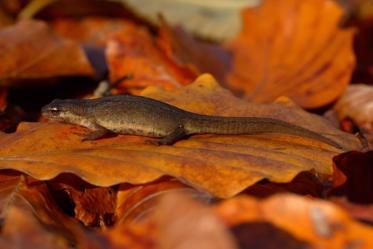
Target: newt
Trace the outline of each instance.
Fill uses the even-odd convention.
[[[93,131],[89,133],[81,140],[94,140],[99,138],[110,132],[120,134],[125,134],[162,138],[154,142],[159,145],[172,145],[177,141],[194,134],[216,134],[220,135],[274,133],[281,133],[305,137],[323,142],[339,149],[343,149],[343,147],[333,140],[311,130],[277,119],[261,117],[233,117],[213,116],[205,115],[189,112],[163,102],[146,97],[126,95],[118,95],[94,99],[57,99],[42,108],[42,114],[52,120],[60,121],[80,125],[88,128]]]

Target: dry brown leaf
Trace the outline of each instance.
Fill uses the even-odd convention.
[[[368,249],[373,248],[373,231],[372,227],[358,223],[341,209],[329,202],[311,199],[287,194],[289,195],[277,195],[262,201],[249,197],[244,197],[232,199],[225,202],[216,207],[217,214],[221,217],[231,226],[235,226],[249,222],[269,222],[277,227],[310,244],[315,248],[325,248],[336,249],[345,248]]]
[[[112,229],[104,231],[102,236],[105,240],[102,239],[98,242],[106,241],[106,244],[102,243],[101,249],[113,248],[114,249],[149,249],[160,249],[157,246],[157,240],[156,231],[153,224],[135,224],[127,225],[123,225],[117,226]]]
[[[264,0],[259,7],[243,10],[243,30],[229,45],[234,57],[234,61],[232,69],[228,76],[228,85],[238,92],[243,92],[246,98],[256,102],[270,102],[280,96],[287,96],[303,107],[314,108],[322,106],[331,102],[341,95],[350,79],[355,62],[352,47],[353,30],[342,30],[338,26],[343,10],[332,0],[306,0],[302,1],[294,0]]]
[[[358,125],[368,131],[373,132],[373,87],[368,85],[356,84],[348,87],[343,95],[336,104],[333,109],[337,114],[339,119],[342,120],[346,118],[352,119]]]
[[[231,65],[231,56],[229,52],[221,46],[197,40],[190,34],[185,31],[180,27],[170,27],[167,22],[161,18],[161,25],[159,29],[159,33],[157,39],[157,43],[164,53],[171,61],[175,61],[182,65],[188,66],[194,69],[199,73],[210,73],[221,83],[225,81],[225,75]]]
[[[171,193],[187,193],[197,199],[200,199],[205,201],[211,198],[209,195],[197,191],[173,178],[169,179],[165,177],[153,182],[139,185],[121,184],[118,191],[117,198],[117,205],[115,215],[116,224],[139,222],[147,218],[153,209],[159,204],[159,200],[164,196]]]
[[[186,196],[174,194],[170,194],[165,196],[157,208],[154,217],[154,222],[156,223],[157,229],[159,248],[164,249],[187,249],[191,248],[212,249],[233,249],[237,248],[234,239],[223,222],[208,208]]]
[[[44,249],[57,249],[70,248],[67,243],[60,234],[49,231],[44,227],[41,226],[37,219],[33,216],[31,211],[25,212],[25,210],[20,208],[15,207],[11,207],[5,220],[5,224],[2,226],[2,230],[0,244],[0,248],[13,249],[11,248],[18,249],[18,248],[31,249],[37,248]]]
[[[20,235],[14,230],[21,230],[22,222],[26,222],[24,232],[28,234],[34,232],[37,240],[39,235],[43,237],[47,236],[36,227],[36,231],[29,228],[27,224],[35,221],[29,221],[34,219],[30,217],[20,217],[20,221],[14,221],[10,216],[13,209],[19,210],[28,216],[35,216],[42,226],[51,231],[54,235],[48,237],[58,237],[59,242],[72,243],[79,243],[84,248],[95,248],[89,246],[91,241],[87,239],[88,237],[87,232],[83,231],[79,223],[62,212],[55,202],[48,189],[45,183],[37,181],[29,177],[25,177],[13,171],[6,171],[2,170],[0,173],[0,205],[1,219],[6,221],[5,225],[8,226],[9,241],[4,241],[7,243],[25,243],[24,238],[30,235]]]
[[[149,138],[122,135],[93,141],[81,142],[81,136],[88,130],[77,126],[58,123],[21,123],[16,133],[10,134],[0,134],[0,168],[10,168],[21,171],[41,180],[50,179],[64,172],[72,173],[92,184],[102,186],[108,186],[119,183],[143,184],[153,181],[164,175],[173,176],[198,189],[205,190],[219,197],[231,197],[258,181],[265,178],[275,182],[288,182],[300,172],[313,169],[320,174],[332,174],[332,157],[341,152],[335,148],[316,140],[282,134],[243,135],[239,136],[199,135],[178,142],[172,146],[154,146],[143,142]],[[253,116],[277,118],[311,129],[332,139],[347,149],[357,149],[361,147],[359,140],[353,136],[335,129],[320,117],[308,113],[296,107],[277,104],[250,104],[233,96],[230,92],[220,87],[210,75],[203,75],[193,84],[168,92],[153,88],[144,91],[144,95],[170,103],[187,110],[201,113],[228,116]]]
[[[78,75],[84,75],[93,76],[94,72],[82,49],[73,41],[63,39],[54,34],[45,23],[38,21],[21,21],[16,24],[0,30],[0,56],[1,64],[0,73],[1,85],[8,84],[4,79],[46,78],[47,77]]]
[[[81,43],[98,46],[105,46],[106,43],[110,36],[116,33],[126,33],[138,27],[135,24],[125,19],[116,18],[100,17],[87,17],[82,19],[64,18],[59,19],[51,21],[51,26],[55,32],[62,36],[76,41]]]
[[[90,186],[81,190],[65,184],[61,184],[60,186],[69,196],[75,204],[74,210],[75,218],[82,222],[86,226],[97,226],[104,227],[111,224],[113,216],[115,211],[116,197],[116,192],[110,188],[94,187]]]
[[[116,85],[118,92],[123,92],[138,93],[148,86],[161,86],[167,89],[171,89],[192,82],[199,75],[193,67],[179,63],[176,59],[167,55],[157,46],[156,42],[148,31],[144,27],[134,26],[128,26],[127,32],[123,33],[119,33],[108,40],[106,51],[106,57],[110,73],[110,78],[111,82],[120,81]]]

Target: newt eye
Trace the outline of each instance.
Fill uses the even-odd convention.
[[[54,107],[55,108],[51,108],[50,111],[52,114],[56,115],[60,113],[60,110],[58,108]]]

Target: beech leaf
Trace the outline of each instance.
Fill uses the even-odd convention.
[[[94,72],[90,64],[83,51],[78,44],[72,41],[61,38],[52,32],[44,22],[40,21],[26,20],[28,21],[21,21],[16,24],[0,30],[0,61],[1,59],[0,76],[1,84],[6,84],[5,79],[20,79],[43,78],[59,76],[82,75],[93,76]]]
[[[280,96],[287,96],[303,107],[316,108],[331,102],[341,95],[349,82],[355,63],[352,45],[354,31],[350,29],[342,29],[338,26],[343,12],[334,0],[306,0],[302,1],[294,0],[264,0],[261,5],[255,8],[244,9],[242,13],[243,21],[243,28],[240,34],[228,44],[233,54],[234,60],[232,69],[227,78],[227,83],[229,87],[242,94],[248,99],[255,102],[268,103]]]
[[[82,142],[81,137],[88,129],[77,126],[51,122],[49,123],[22,123],[14,134],[0,134],[0,168],[19,170],[41,180],[50,179],[64,172],[70,172],[95,185],[102,186],[109,186],[119,183],[127,183],[136,184],[147,183],[166,175],[178,178],[198,189],[207,191],[219,197],[231,197],[260,180],[265,178],[277,182],[288,182],[301,171],[313,170],[321,174],[332,174],[332,157],[342,152],[334,147],[312,139],[284,134],[271,133],[256,135],[198,135],[178,142],[172,146],[156,146],[145,143],[146,137],[120,135],[109,138]],[[211,115],[234,116],[252,116],[276,118],[305,127],[328,137],[348,149],[361,149],[360,141],[354,136],[335,129],[319,116],[310,114],[295,106],[276,104],[255,104],[236,98],[228,91],[220,87],[210,75],[203,75],[192,84],[169,92],[154,88],[149,88],[143,92],[144,95],[161,100],[187,110]]]

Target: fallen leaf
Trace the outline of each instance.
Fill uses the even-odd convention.
[[[233,66],[227,77],[228,86],[241,93],[249,100],[262,103],[272,101],[280,96],[287,96],[303,107],[310,108],[316,108],[328,104],[342,94],[350,79],[355,63],[352,47],[353,29],[342,29],[337,26],[342,14],[342,9],[332,0],[307,0],[303,1],[291,0],[278,1],[274,0],[264,0],[259,7],[244,9],[242,14],[243,20],[243,28],[240,34],[228,44],[234,58]]]
[[[358,223],[340,208],[329,202],[302,197],[288,194],[283,194],[274,196],[264,200],[258,200],[248,196],[231,199],[224,202],[216,207],[215,212],[230,226],[234,228],[241,224],[245,224],[249,222],[264,222],[269,223],[276,227],[309,244],[314,248],[327,248],[334,249],[347,248],[366,249],[373,248],[373,241],[372,237],[373,231],[372,227]]]
[[[348,118],[353,120],[360,127],[369,132],[373,132],[373,87],[368,85],[357,84],[348,86],[346,90],[342,96],[333,108],[337,115],[340,121],[341,120]]]
[[[65,18],[61,18],[54,20],[50,23],[52,29],[61,36],[75,41],[80,43],[85,44],[104,47],[107,41],[113,34],[121,33],[126,36],[127,31],[130,35],[132,31],[138,27],[136,24],[126,19],[117,18],[99,17],[86,17],[81,19]]]
[[[97,73],[102,79],[106,79],[109,70],[105,56],[106,47],[109,41],[112,41],[112,38],[118,36],[130,37],[134,35],[136,36],[130,39],[136,39],[138,30],[139,28],[143,28],[146,33],[146,29],[128,19],[120,18],[96,17],[86,17],[81,19],[71,18],[60,18],[51,22],[51,26],[56,33],[63,37],[76,41],[84,47],[86,53]],[[118,80],[115,76],[116,71],[114,69],[112,81]],[[118,57],[117,65],[121,63]],[[119,75],[116,77],[123,77],[123,75]],[[97,1],[96,4],[100,4]]]
[[[159,248],[166,249],[186,249],[190,248],[213,249],[233,249],[237,248],[236,244],[233,237],[223,222],[208,208],[186,196],[174,194],[169,194],[164,197],[154,213],[154,222],[157,227],[158,240]]]
[[[74,207],[74,217],[86,226],[90,226],[105,227],[112,224],[115,210],[116,199],[117,191],[112,188],[104,188],[92,186],[73,175],[68,174],[66,175],[61,175],[48,183],[53,190],[54,195],[59,196],[65,196],[64,201],[68,200],[69,204]],[[67,209],[72,208],[67,206],[65,208]]]
[[[173,178],[162,178],[154,182],[139,185],[121,184],[118,191],[117,198],[117,205],[115,215],[116,225],[123,223],[137,223],[147,218],[149,214],[151,214],[155,207],[159,206],[159,200],[170,193],[187,193],[197,199],[205,201],[211,199],[211,196],[201,192],[199,192]]]
[[[144,27],[129,26],[126,33],[121,33],[108,40],[106,51],[106,57],[110,74],[110,81],[113,82],[118,92],[123,92],[138,93],[148,86],[161,86],[167,89],[171,89],[192,82],[198,75],[196,71],[192,68],[178,63],[174,59],[166,55],[156,44],[154,39]]]
[[[11,84],[7,79],[20,79],[43,78],[62,76],[80,75],[93,76],[94,72],[82,49],[75,42],[60,38],[51,31],[46,24],[40,21],[21,21],[16,24],[0,30],[0,59],[2,63],[0,70],[1,85]]]
[[[185,1],[170,1],[164,0],[155,2],[151,0],[115,0],[124,4],[140,16],[145,18],[155,24],[161,25],[158,18],[159,14],[161,14],[173,25],[181,25],[189,32],[191,32],[206,38],[218,40],[227,40],[234,36],[238,32],[240,27],[239,12],[241,8],[255,6],[261,1],[257,0],[246,0],[224,1],[207,1],[203,2]]]
[[[91,184],[99,186],[109,186],[120,183],[141,184],[151,182],[165,175],[177,178],[199,190],[206,191],[218,197],[231,197],[260,180],[265,179],[276,182],[287,182],[294,178],[299,172],[313,169],[318,174],[332,174],[332,157],[342,151],[316,140],[283,134],[239,135],[224,136],[218,135],[201,135],[180,141],[172,146],[156,146],[144,143],[148,138],[137,136],[127,136],[121,135],[100,140],[81,142],[81,135],[87,132],[86,128],[59,123],[21,123],[14,134],[0,134],[0,168],[9,168],[21,171],[40,180],[47,180],[65,172],[73,173]],[[195,83],[169,92],[150,87],[143,94],[166,102],[187,110],[211,115],[234,116],[255,116],[276,118],[308,128],[334,140],[345,148],[352,150],[361,148],[359,140],[354,136],[335,129],[319,116],[308,113],[295,106],[276,104],[250,104],[233,96],[230,92],[220,87],[210,75],[203,75]]]
[[[185,31],[180,27],[171,27],[162,17],[157,40],[157,44],[163,52],[171,61],[175,61],[181,65],[190,67],[200,73],[207,73],[211,74],[220,82],[225,82],[225,75],[231,65],[231,55],[228,50],[219,45],[205,42],[196,39],[190,34]]]
[[[107,243],[101,243],[102,246],[100,248],[104,249],[108,248],[119,249],[127,248],[136,249],[160,249],[157,246],[157,241],[156,230],[153,224],[132,224],[130,225],[122,225],[116,226],[112,229],[104,231],[99,242],[103,241]]]
[[[15,207],[9,208],[8,214],[3,225],[2,226],[2,230],[0,244],[0,248],[15,248],[13,249],[22,248],[26,249],[30,248],[51,249],[55,249],[70,248],[65,240],[59,234],[49,231],[39,223],[37,219],[33,216],[31,211],[25,212],[25,210]]]
[[[21,230],[23,220],[28,223],[35,218],[27,217],[21,217],[18,223],[11,218],[12,210],[16,209],[29,216],[33,215],[42,226],[53,232],[54,235],[49,235],[52,237],[58,237],[60,242],[64,241],[65,244],[73,244],[78,243],[84,248],[91,243],[87,239],[87,232],[83,231],[79,223],[66,215],[62,211],[56,204],[45,183],[37,181],[13,171],[8,171],[0,170],[0,218],[5,221],[5,226],[8,226],[10,243],[25,243],[24,238],[29,235],[17,235],[16,230]],[[28,233],[36,232],[35,236],[39,235],[44,237],[43,232],[39,232],[29,228],[27,224],[23,232]],[[12,241],[16,239],[20,241]],[[4,232],[4,226],[2,231]]]

